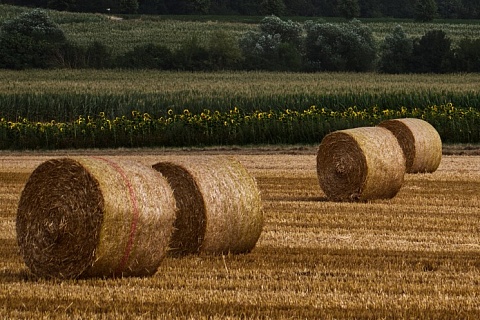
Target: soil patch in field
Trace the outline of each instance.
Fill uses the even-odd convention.
[[[444,143],[442,153],[445,155],[480,155],[480,145],[478,144],[449,144],[445,145]]]

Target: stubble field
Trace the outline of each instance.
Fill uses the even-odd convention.
[[[0,318],[66,318],[112,319],[125,318],[189,319],[313,319],[356,318],[477,319],[480,315],[480,155],[445,154],[438,170],[432,174],[406,174],[404,185],[394,199],[360,203],[336,203],[327,201],[318,184],[315,161],[316,147],[249,148],[169,150],[165,149],[100,151],[28,152],[0,152]],[[48,159],[78,154],[102,154],[114,157],[133,158],[146,164],[185,155],[196,157],[206,154],[228,154],[242,162],[255,178],[261,191],[265,218],[264,230],[255,249],[246,255],[167,257],[153,277],[139,278],[69,280],[65,281],[38,279],[31,275],[18,254],[15,231],[15,215],[20,193],[27,178],[37,165]]]

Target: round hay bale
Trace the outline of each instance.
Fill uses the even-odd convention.
[[[43,277],[66,278],[89,277],[139,276],[145,276],[154,274],[166,253],[170,237],[173,231],[176,207],[172,191],[167,181],[157,172],[150,167],[135,162],[98,157],[52,159],[40,164],[30,176],[22,192],[19,203],[16,221],[17,241],[24,261],[34,274]]]
[[[172,251],[177,254],[197,253],[201,252],[218,254],[223,253],[246,253],[253,249],[261,233],[263,226],[263,215],[259,190],[254,179],[239,162],[227,157],[217,156],[205,156],[179,159],[168,162],[160,162],[153,165],[171,184],[178,207],[175,229],[170,246]]]
[[[378,126],[386,128],[392,132],[396,137],[404,153],[406,162],[406,173],[430,173],[436,171],[441,161],[442,155],[442,142],[440,136],[435,128],[430,124],[424,120],[413,118],[402,118],[383,121]]]
[[[377,199],[388,199],[395,196],[403,184],[405,171],[405,162],[402,151],[395,137],[389,130],[379,127],[363,127],[359,128],[336,131],[325,136],[319,147],[317,155],[317,172],[320,186],[328,198],[335,201],[363,201]]]

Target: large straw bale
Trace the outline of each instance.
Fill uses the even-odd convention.
[[[170,246],[175,254],[181,254],[205,252],[206,253],[246,253],[253,249],[261,233],[263,226],[263,215],[260,196],[255,180],[239,162],[231,158],[220,156],[193,157],[177,158],[172,161],[158,162],[152,166],[164,175],[172,186],[177,203],[178,209],[174,232]]]
[[[167,181],[151,167],[130,161],[98,157],[52,159],[43,163],[34,170],[23,189],[19,203],[16,222],[17,240],[24,261],[34,274],[42,277],[71,278],[83,277],[144,276],[155,273],[167,250],[170,237],[173,231],[176,207],[172,191]]]
[[[319,147],[317,155],[317,172],[320,186],[329,199],[336,201],[363,201],[375,199],[388,199],[394,197],[398,192],[403,184],[405,171],[405,162],[402,151],[395,137],[389,130],[379,127],[362,127],[358,128],[336,131],[325,136]]]
[[[441,162],[442,154],[442,142],[440,136],[435,128],[429,123],[421,119],[410,118],[397,119],[387,120],[380,123],[379,126],[384,127],[391,131],[397,138],[405,156],[406,162],[406,173],[414,173],[435,172]]]

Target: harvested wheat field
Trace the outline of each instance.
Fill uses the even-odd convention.
[[[116,319],[126,318],[185,319],[355,319],[403,318],[428,319],[478,319],[480,315],[480,155],[455,155],[461,153],[476,154],[470,149],[453,148],[444,154],[439,167],[434,173],[405,175],[404,182],[396,196],[387,200],[374,200],[364,203],[343,203],[328,201],[319,186],[316,169],[316,147],[252,148],[170,150],[166,149],[37,153],[0,153],[0,318],[29,318],[42,319],[63,318]],[[84,156],[92,153],[120,159],[134,159],[149,165],[162,161],[173,161],[176,157],[195,156],[201,154],[228,154],[240,161],[256,180],[261,193],[264,216],[264,228],[255,248],[248,254],[204,254],[179,257],[166,256],[153,276],[123,278],[59,280],[35,277],[24,264],[16,243],[15,218],[21,191],[30,174],[40,163],[57,156]]]

